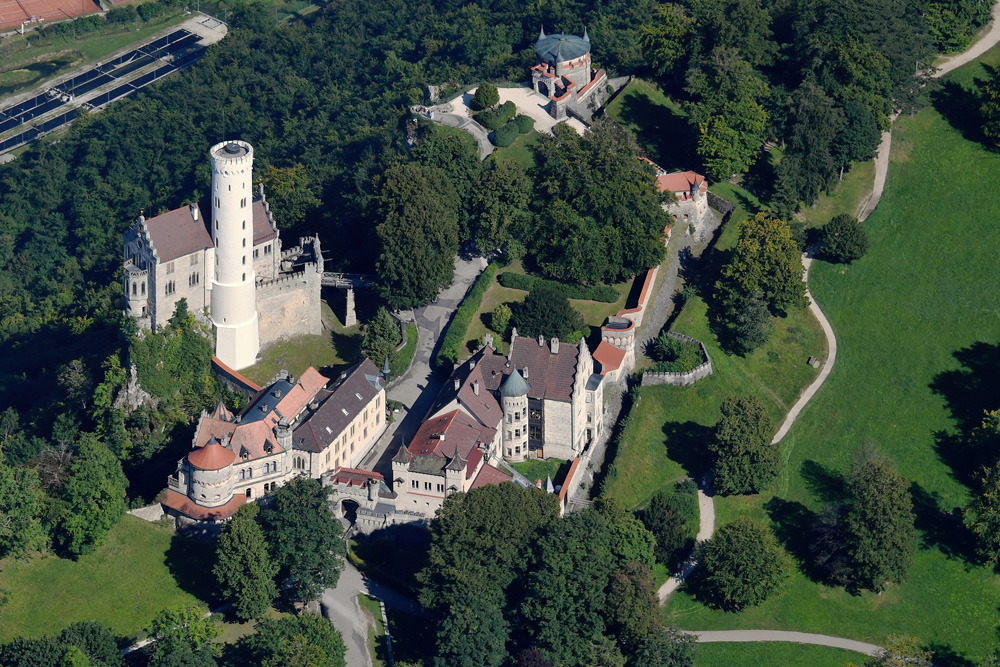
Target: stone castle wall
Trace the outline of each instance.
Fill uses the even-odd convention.
[[[322,333],[321,312],[321,272],[316,270],[316,265],[307,265],[303,271],[281,275],[278,279],[258,285],[256,291],[257,310],[259,315],[259,336],[262,349],[272,343],[301,335]]]

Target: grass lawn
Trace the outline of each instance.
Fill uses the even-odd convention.
[[[367,595],[362,594],[357,596],[362,612],[370,616],[373,623],[368,628],[368,645],[373,667],[382,667],[386,666],[387,650],[385,635],[385,629],[382,619],[380,603]]]
[[[689,475],[696,476],[704,472],[706,442],[720,415],[719,408],[723,399],[730,394],[756,394],[764,401],[777,428],[789,408],[818,372],[805,363],[809,356],[826,359],[826,344],[818,323],[806,309],[792,311],[788,317],[776,320],[774,333],[768,343],[746,358],[727,355],[720,350],[708,327],[707,306],[696,296],[686,304],[673,324],[673,329],[703,341],[712,359],[714,374],[690,387],[659,386],[642,388],[632,412],[632,421],[623,434],[612,470],[601,491],[617,498],[628,508],[642,507],[663,487]]]
[[[399,370],[398,376],[405,374],[409,367],[414,356],[418,338],[418,331],[416,325],[412,324],[405,324],[407,340],[406,344],[399,352],[397,359],[397,370]]]
[[[642,79],[634,79],[619,96],[608,105],[607,112],[610,116],[633,132],[642,151],[667,171],[678,169],[683,170],[696,168],[700,163],[695,151],[697,144],[697,137],[678,105],[664,95],[656,84]]]
[[[512,464],[514,468],[532,482],[539,478],[544,483],[547,477],[550,477],[554,485],[560,484],[565,477],[569,469],[571,462],[567,460],[552,458],[541,460],[536,459]]]
[[[855,652],[828,647],[779,642],[754,642],[750,643],[720,642],[718,643],[699,643],[696,648],[695,657],[695,667],[730,667],[737,664],[743,667],[785,667],[793,665],[808,665],[812,667],[844,667],[850,662],[860,664],[866,657]]]
[[[856,448],[867,441],[886,454],[900,473],[913,482],[919,542],[908,580],[878,596],[869,593],[853,596],[840,589],[822,586],[798,572],[783,595],[738,615],[708,610],[681,591],[669,601],[668,610],[687,628],[768,628],[812,631],[878,642],[893,633],[909,634],[956,656],[978,661],[996,647],[1000,579],[990,571],[965,561],[961,535],[943,514],[969,500],[967,463],[955,449],[953,437],[961,427],[1000,405],[995,376],[1000,360],[1000,276],[994,267],[1000,246],[1000,229],[988,222],[1000,217],[1000,204],[990,195],[1000,184],[995,155],[968,138],[976,138],[975,119],[966,115],[976,106],[962,87],[987,74],[978,62],[951,74],[937,100],[950,119],[932,107],[896,122],[888,183],[881,204],[866,224],[873,248],[865,258],[849,266],[815,263],[810,285],[838,336],[838,361],[829,379],[784,441],[786,472],[773,497],[716,502],[722,523],[743,512],[768,517],[794,553],[802,557],[800,539],[817,509],[834,494]],[[1000,50],[994,48],[983,59],[990,65],[1000,62]],[[956,210],[970,210],[973,215],[953,215]]]
[[[503,346],[496,335],[489,329],[490,316],[493,310],[502,303],[511,304],[522,302],[527,297],[528,291],[503,287],[495,279],[484,295],[481,305],[473,317],[464,341],[464,350],[470,353],[478,347],[478,342],[485,333],[493,333],[496,348],[502,351]],[[588,300],[570,299],[570,304],[583,315],[585,325],[589,329],[588,342],[593,350],[600,338],[600,327],[609,316],[624,308],[634,281],[625,281],[611,286],[619,292],[619,298],[614,304]],[[507,271],[518,273],[525,273],[524,268],[519,260],[498,271],[497,275]]]
[[[322,319],[327,328],[333,330],[317,335],[305,335],[272,344],[262,351],[262,360],[241,372],[244,376],[263,386],[281,370],[287,370],[297,378],[310,366],[314,366],[328,377],[333,378],[341,371],[359,360],[361,339],[360,324],[347,328],[342,325],[326,301],[321,301]]]
[[[541,135],[534,130],[529,133],[524,135],[519,135],[514,144],[505,148],[495,148],[490,159],[499,160],[508,160],[519,163],[527,169],[529,169],[535,165],[533,146],[537,144]]]
[[[32,637],[56,634],[71,623],[84,620],[97,620],[110,626],[118,635],[128,637],[144,629],[156,613],[167,607],[210,604],[190,591],[208,592],[214,590],[208,563],[214,562],[213,545],[184,539],[163,526],[151,524],[135,517],[125,516],[110,533],[106,543],[91,554],[82,556],[76,561],[50,555],[25,561],[0,560],[0,589],[9,594],[9,600],[0,612],[0,642],[17,636]]]

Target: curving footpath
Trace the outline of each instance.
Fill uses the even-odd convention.
[[[730,631],[685,631],[685,634],[696,636],[698,643],[725,642],[785,642],[818,645],[848,650],[871,656],[876,656],[882,651],[882,647],[875,645],[848,639],[818,634],[786,631],[758,630],[734,630]]]

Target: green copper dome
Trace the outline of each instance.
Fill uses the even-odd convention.
[[[515,397],[526,396],[529,392],[531,388],[529,383],[523,378],[519,371],[515,368],[506,379],[500,388],[500,395],[507,397]]]

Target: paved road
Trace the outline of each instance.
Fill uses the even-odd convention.
[[[365,582],[359,571],[347,561],[335,589],[325,589],[321,599],[323,612],[341,634],[347,648],[346,663],[352,667],[370,667],[372,663],[367,641],[368,631],[366,617],[362,612],[357,601],[357,595],[367,592]]]
[[[715,519],[714,503],[711,495],[707,494],[703,488],[699,488],[697,493],[699,508],[699,528],[696,538],[696,545],[683,565],[679,574],[669,579],[661,586],[657,592],[661,604],[665,603],[666,600],[696,568],[700,559],[701,546],[714,535]],[[706,487],[711,494],[710,482],[706,482],[702,486]]]
[[[818,634],[797,632],[762,630],[733,630],[731,631],[686,631],[687,634],[695,635],[698,642],[788,642],[826,646],[853,651],[871,656],[877,655],[883,648],[875,645],[848,639]]]
[[[401,443],[408,442],[419,426],[441,387],[442,380],[432,369],[433,355],[445,328],[472,284],[485,267],[485,259],[477,258],[470,261],[456,260],[453,284],[442,292],[437,301],[402,315],[403,319],[414,321],[418,329],[418,343],[410,368],[400,381],[394,382],[387,392],[388,398],[402,403],[404,407],[370,452],[366,455],[360,464],[362,468],[380,472],[388,476],[391,472],[391,459]]]
[[[485,160],[494,150],[493,146],[489,140],[487,130],[477,122],[467,117],[461,115],[441,112],[434,110],[431,119],[432,121],[468,132],[477,141],[480,159]]]

